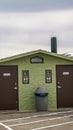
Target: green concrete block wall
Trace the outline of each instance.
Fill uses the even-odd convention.
[[[34,55],[29,56],[14,60],[2,63],[0,63],[0,65],[18,65],[18,87],[19,103],[19,111],[36,111],[35,102],[35,94],[34,94],[37,88],[37,87],[42,86],[46,88],[48,93],[48,110],[56,110],[57,108],[57,102],[56,85],[56,65],[67,64],[73,64],[73,62],[66,60],[61,59],[56,57],[50,56],[44,54],[38,53],[40,54]],[[32,56],[40,56],[44,58],[44,63],[38,64],[31,64],[30,61],[30,57],[34,57]],[[29,70],[29,84],[23,84],[22,81],[22,70]],[[47,69],[52,70],[52,83],[45,83],[45,70]]]

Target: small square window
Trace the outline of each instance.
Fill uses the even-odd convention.
[[[23,70],[22,73],[22,83],[25,84],[29,84],[29,70]]]

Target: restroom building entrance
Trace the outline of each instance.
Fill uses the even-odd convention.
[[[18,67],[16,66],[0,66],[0,110],[9,110],[18,109]]]
[[[57,80],[57,106],[58,108],[67,107],[73,107],[73,65],[57,65],[56,68],[56,72],[57,76],[56,74]]]

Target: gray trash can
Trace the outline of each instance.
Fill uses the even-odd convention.
[[[36,107],[36,111],[47,111],[48,109],[48,93],[44,87],[38,87],[36,90],[35,95]]]

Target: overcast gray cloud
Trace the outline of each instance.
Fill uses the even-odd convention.
[[[3,11],[41,11],[52,10],[56,10],[59,9],[57,10],[64,9],[69,9],[73,8],[73,0],[0,0],[0,10]]]
[[[42,49],[50,51],[50,39],[52,36],[56,36],[57,37],[58,45],[58,53],[73,52],[73,0],[50,0],[8,0],[0,0],[0,58],[8,56],[13,55],[24,52],[38,49]]]

